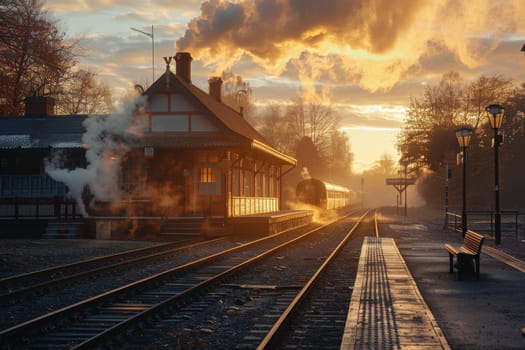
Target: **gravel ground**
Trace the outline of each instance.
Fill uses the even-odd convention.
[[[103,240],[49,240],[45,239],[37,240],[14,240],[7,239],[1,240],[0,251],[0,279],[3,278],[59,265],[66,264],[97,257],[159,244],[159,242],[143,241],[125,241]]]

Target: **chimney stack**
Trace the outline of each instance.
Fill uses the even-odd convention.
[[[55,101],[53,98],[33,95],[24,99],[25,105],[25,116],[31,117],[35,117],[46,116],[54,115],[54,111]]]
[[[192,58],[189,52],[178,52],[175,57],[176,63],[176,75],[181,78],[185,81],[189,83],[191,83],[191,64]]]
[[[209,84],[209,95],[219,102],[221,102],[222,98],[221,99],[222,91],[222,85],[223,81],[222,81],[221,77],[212,77],[208,80]]]

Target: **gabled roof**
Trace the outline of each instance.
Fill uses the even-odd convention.
[[[223,103],[217,100],[194,85],[185,81],[172,72],[167,70],[159,79],[144,92],[145,95],[150,96],[160,93],[178,92],[182,91],[193,97],[202,106],[228,129],[245,140],[254,149],[269,154],[278,159],[286,163],[296,165],[296,159],[276,150],[270,146],[267,140],[244,119],[242,115]]]

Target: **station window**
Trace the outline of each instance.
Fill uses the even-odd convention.
[[[200,183],[215,183],[216,181],[216,169],[211,167],[202,167],[204,168],[200,168]]]

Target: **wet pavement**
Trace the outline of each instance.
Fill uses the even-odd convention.
[[[444,231],[441,223],[434,220],[422,220],[415,217],[402,217],[385,215],[380,229],[381,235],[394,239],[423,297],[428,305],[452,349],[525,349],[525,338],[520,331],[525,325],[525,273],[487,254],[494,249],[508,253],[522,260],[525,252],[525,245],[522,241],[514,239],[505,239],[497,247],[489,236],[484,243],[481,256],[480,280],[476,280],[474,273],[466,274],[462,280],[457,280],[457,272],[450,274],[448,264],[448,252],[443,248],[444,243],[461,244],[462,236],[458,233]]]

